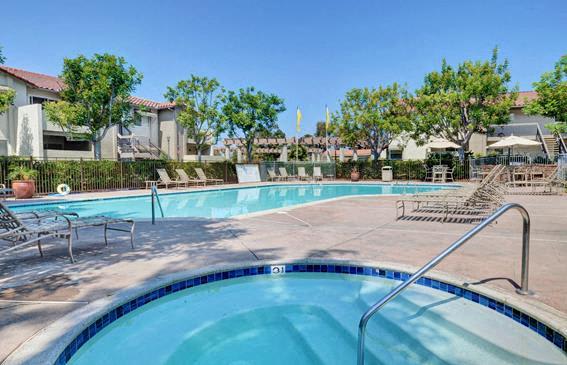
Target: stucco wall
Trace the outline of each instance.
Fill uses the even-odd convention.
[[[43,142],[42,119],[42,108],[40,104],[34,104],[32,105],[26,105],[18,108],[17,117],[16,146],[16,154],[20,156],[24,156],[43,157]]]
[[[176,125],[173,120],[169,120],[165,121],[160,121],[160,144],[162,151],[166,153],[171,158],[176,159],[178,144],[176,136],[177,131]],[[169,137],[169,143],[167,142]]]

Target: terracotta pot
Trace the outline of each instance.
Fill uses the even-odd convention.
[[[12,187],[14,195],[15,195],[16,199],[23,199],[32,198],[35,193],[35,180],[14,180],[12,183]]]
[[[353,170],[351,172],[351,181],[355,182],[359,181],[360,177],[360,175],[359,171]]]

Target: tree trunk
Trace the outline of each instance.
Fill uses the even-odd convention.
[[[201,163],[202,159],[202,152],[201,148],[199,148],[197,149],[198,157],[198,163]]]
[[[247,146],[247,161],[248,163],[252,163],[252,155],[253,143],[248,143]]]
[[[96,160],[100,160],[102,159],[101,142],[102,141],[96,141],[96,140],[91,143],[93,143],[94,159]]]

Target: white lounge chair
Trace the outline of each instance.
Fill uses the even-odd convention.
[[[282,177],[277,175],[275,171],[276,170],[269,169],[267,170],[268,174],[268,181],[281,181],[282,179]]]
[[[311,179],[311,176],[307,174],[304,167],[298,167],[298,176],[299,180],[304,180],[306,181]]]
[[[294,179],[295,179],[298,177],[294,175],[289,175],[285,167],[280,167],[279,170],[281,178],[285,180]]]
[[[313,169],[313,179],[316,180],[323,180],[323,176],[321,171],[321,167],[319,166],[315,166]]]
[[[220,184],[224,183],[224,179],[209,178],[205,175],[204,171],[200,168],[194,168],[194,169],[197,174],[199,180],[205,183],[212,182],[216,184]]]
[[[146,181],[146,189],[147,189],[152,186],[165,186],[166,190],[169,186],[174,186],[176,187],[183,186],[187,187],[187,183],[179,180],[174,180],[170,178],[166,170],[164,169],[156,169],[157,174],[158,172],[159,179],[155,181]]]
[[[186,170],[181,169],[177,169],[175,170],[179,177],[179,180],[187,185],[191,183],[193,183],[197,185],[200,183],[204,183],[202,184],[205,185],[205,181],[198,179],[194,179],[189,177],[185,171]]]

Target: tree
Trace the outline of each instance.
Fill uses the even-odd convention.
[[[5,56],[3,54],[3,48],[4,47],[0,46],[0,64],[4,64],[6,60]]]
[[[132,111],[128,98],[135,89],[141,82],[143,76],[132,66],[127,64],[124,58],[108,54],[96,54],[89,59],[82,55],[76,58],[64,60],[63,71],[60,76],[66,85],[61,94],[62,101],[46,103],[45,108],[48,118],[68,133],[91,141],[94,146],[94,159],[101,159],[101,152],[100,143],[110,127],[117,125],[128,126],[137,116]]]
[[[210,79],[206,77],[202,77],[191,75],[190,79],[179,81],[176,87],[168,87],[165,98],[172,102],[175,101],[176,105],[181,107],[181,111],[178,115],[177,119],[181,126],[186,128],[188,137],[192,138],[195,144],[198,156],[198,161],[201,162],[202,155],[202,151],[211,145],[216,143],[219,135],[224,131],[225,127],[224,116],[221,109],[224,95],[224,90],[218,81],[214,78]]]
[[[325,121],[319,121],[316,123],[316,127],[315,136],[318,137],[325,137],[326,135]]]
[[[510,110],[517,96],[517,88],[512,89],[508,87],[511,77],[508,68],[508,61],[498,64],[498,49],[494,48],[491,61],[466,61],[460,64],[454,69],[443,60],[440,72],[434,71],[425,76],[424,85],[416,92],[416,96],[411,102],[414,112],[414,138],[423,143],[433,136],[441,137],[460,145],[467,152],[470,139],[474,133],[485,133],[489,130],[491,125],[500,125],[508,123],[510,118]]]
[[[306,147],[302,145],[297,145],[299,146],[291,146],[289,152],[289,157],[288,157],[290,161],[307,161],[308,159],[308,154],[307,149]]]
[[[353,148],[363,143],[370,147],[374,161],[377,161],[382,151],[388,148],[393,139],[411,129],[410,111],[407,105],[408,94],[405,88],[395,83],[384,87],[374,88],[355,88],[347,92],[338,112],[333,115],[335,127],[342,141]]]
[[[534,88],[538,95],[536,99],[530,102],[525,106],[524,111],[529,115],[541,115],[555,119],[556,123],[545,125],[548,129],[558,136],[561,133],[567,133],[567,55],[563,55],[556,64],[554,71],[546,72],[541,76],[540,81],[533,83]]]
[[[14,102],[15,94],[16,96],[15,90],[14,90],[10,88],[6,88],[0,87],[0,114],[1,114],[7,111],[10,106]],[[2,52],[2,48],[0,45],[0,64],[4,64],[6,59]]]
[[[225,103],[223,107],[223,112],[228,123],[228,129],[230,137],[235,137],[241,134],[246,148],[248,163],[252,162],[254,139],[263,134],[268,133],[275,133],[278,129],[277,122],[278,114],[286,110],[283,100],[274,94],[267,94],[261,91],[256,91],[252,86],[244,89],[239,89],[238,92],[233,91],[229,91],[225,99]]]

